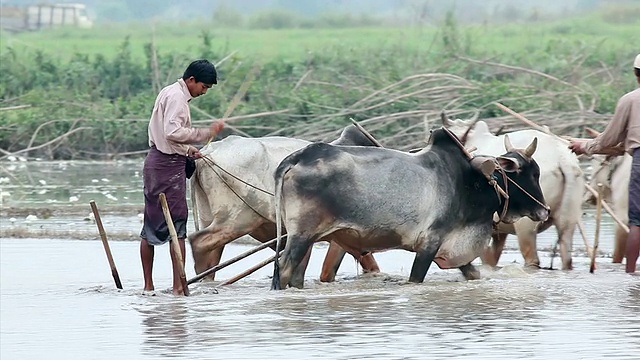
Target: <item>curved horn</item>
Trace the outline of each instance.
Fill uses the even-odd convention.
[[[526,148],[524,153],[526,157],[531,158],[537,148],[537,137],[534,137],[534,138],[531,144]]]
[[[447,127],[449,125],[449,121],[448,116],[447,116],[445,111],[443,110],[440,115],[442,123],[443,126]]]
[[[507,134],[505,134],[504,140],[504,144],[507,152],[511,152],[516,150],[515,149],[510,140]]]
[[[474,116],[471,120],[471,122],[467,129],[463,135],[460,140],[462,144],[465,144],[469,133],[470,131],[475,125],[479,120],[479,111],[477,111]]]

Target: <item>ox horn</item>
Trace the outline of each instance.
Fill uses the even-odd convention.
[[[504,144],[507,152],[511,152],[516,150],[509,139],[508,135],[505,134],[504,140]]]
[[[534,137],[534,138],[531,144],[526,148],[524,153],[526,157],[531,158],[537,148],[537,137]]]
[[[440,115],[440,116],[443,126],[447,127],[449,124],[449,120],[447,115],[445,111],[443,110]]]
[[[465,144],[469,133],[471,130],[479,120],[479,111],[477,111],[474,116],[471,120],[471,122],[467,129],[463,135],[460,140],[462,144]]]

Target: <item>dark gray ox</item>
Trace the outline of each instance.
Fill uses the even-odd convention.
[[[228,243],[247,234],[263,243],[274,238],[276,233],[273,192],[275,169],[284,157],[312,143],[305,140],[278,136],[254,138],[230,136],[222,140],[214,142],[204,147],[201,151],[207,158],[196,160],[197,168],[191,179],[193,207],[197,209],[201,230],[189,235],[196,275],[219,264],[224,247]],[[322,269],[320,281],[333,281],[336,272],[345,253],[336,243],[331,241]],[[352,125],[348,125],[331,144],[338,145],[373,146],[373,142]],[[378,272],[379,268],[372,255],[359,253],[351,253],[358,259],[365,272]],[[207,277],[206,280],[214,280],[214,274]]]
[[[275,173],[275,185],[277,237],[282,235],[282,224],[287,228],[288,238],[285,249],[274,269],[272,289],[280,289],[282,285],[303,288],[306,266],[303,259],[313,243],[333,234],[336,242],[349,252],[374,251],[402,249],[416,253],[409,279],[410,282],[422,282],[433,260],[442,269],[459,268],[467,279],[479,278],[479,273],[470,263],[482,253],[491,238],[494,212],[498,212],[502,221],[511,223],[525,216],[537,221],[545,220],[549,214],[539,183],[539,167],[532,157],[537,145],[537,138],[525,149],[515,149],[505,136],[506,153],[497,157],[476,157],[471,162],[456,138],[444,128],[432,131],[428,146],[413,154],[390,149],[367,147],[340,147],[319,143],[310,145],[283,159]],[[507,189],[508,201],[504,200],[489,182],[490,177],[503,189]]]

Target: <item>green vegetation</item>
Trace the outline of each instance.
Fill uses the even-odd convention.
[[[179,77],[190,60],[202,57],[218,62],[229,55],[219,67],[221,82],[208,95],[192,101],[192,115],[195,121],[222,116],[248,74],[257,65],[261,66],[258,75],[232,116],[288,110],[284,113],[235,121],[230,124],[252,136],[275,134],[318,139],[348,124],[348,116],[364,119],[414,111],[437,113],[444,108],[470,113],[480,108],[484,117],[502,115],[489,103],[502,100],[517,112],[535,109],[574,113],[579,107],[578,97],[590,112],[604,114],[612,113],[618,97],[636,86],[628,69],[638,49],[634,47],[640,16],[623,22],[614,10],[598,14],[562,20],[499,25],[463,25],[450,16],[440,27],[372,27],[366,18],[352,28],[317,28],[267,17],[263,24],[238,28],[218,28],[210,24],[104,25],[88,30],[69,29],[0,36],[0,108],[25,105],[29,108],[0,111],[0,148],[10,153],[49,142],[72,130],[76,132],[30,152],[29,156],[49,158],[96,158],[146,149],[147,122],[157,91]],[[375,127],[376,136],[385,137],[420,121],[408,115]],[[420,79],[397,83],[409,76],[425,73],[450,74],[456,77],[439,75],[429,82]],[[505,64],[532,71],[477,64],[468,59]],[[405,147],[411,144],[399,140],[396,145]],[[387,92],[375,92],[394,84]],[[533,72],[548,74],[552,79]]]

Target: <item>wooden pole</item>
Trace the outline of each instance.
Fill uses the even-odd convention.
[[[273,256],[261,262],[241,273],[227,280],[220,284],[220,286],[223,286],[232,284],[245,277],[253,273],[258,270],[274,261],[276,259],[276,255]],[[282,250],[278,256],[283,252]]]
[[[539,131],[551,136],[555,137],[565,143],[569,145],[570,141],[553,133],[547,128],[543,127],[539,125],[510,109],[502,104],[496,102],[495,105],[501,109],[517,118],[529,126]],[[620,151],[619,147],[615,147],[611,149],[604,152],[603,154],[608,155],[620,155]]]
[[[112,254],[108,242],[105,230],[104,229],[98,209],[94,200],[91,200],[90,203],[102,242],[109,264],[114,281],[118,289],[123,289],[123,288]]]
[[[628,233],[629,229],[628,225],[623,222],[614,212],[612,208],[608,205],[604,199],[601,200],[602,206],[610,215],[618,225]],[[601,197],[599,193],[592,187],[587,184],[585,184],[587,190],[591,192],[598,199]]]
[[[582,238],[583,238],[584,243],[586,248],[588,257],[591,258],[593,251],[593,250],[589,245],[588,240],[586,234],[586,232],[582,223],[582,221],[578,221],[577,225]]]
[[[182,285],[183,291],[185,296],[189,296],[189,291],[185,273],[185,266],[182,255],[177,235],[172,219],[166,198],[165,193],[160,193],[159,197],[169,232],[170,232],[171,240],[170,246],[176,260],[173,264],[174,268],[178,270],[180,280]]]
[[[591,258],[590,273],[594,273],[595,267],[595,259],[599,243],[600,226],[601,222],[602,204],[602,184],[598,184],[598,196],[596,208],[596,226],[594,244],[593,252]]]
[[[189,284],[191,284],[230,265],[251,255],[276,243],[277,239],[273,239],[233,258],[219,264],[197,275],[191,279],[186,282]]]
[[[370,133],[355,120],[351,117],[350,120],[354,125],[359,130],[376,146],[382,148],[384,148],[381,143],[374,138]]]

